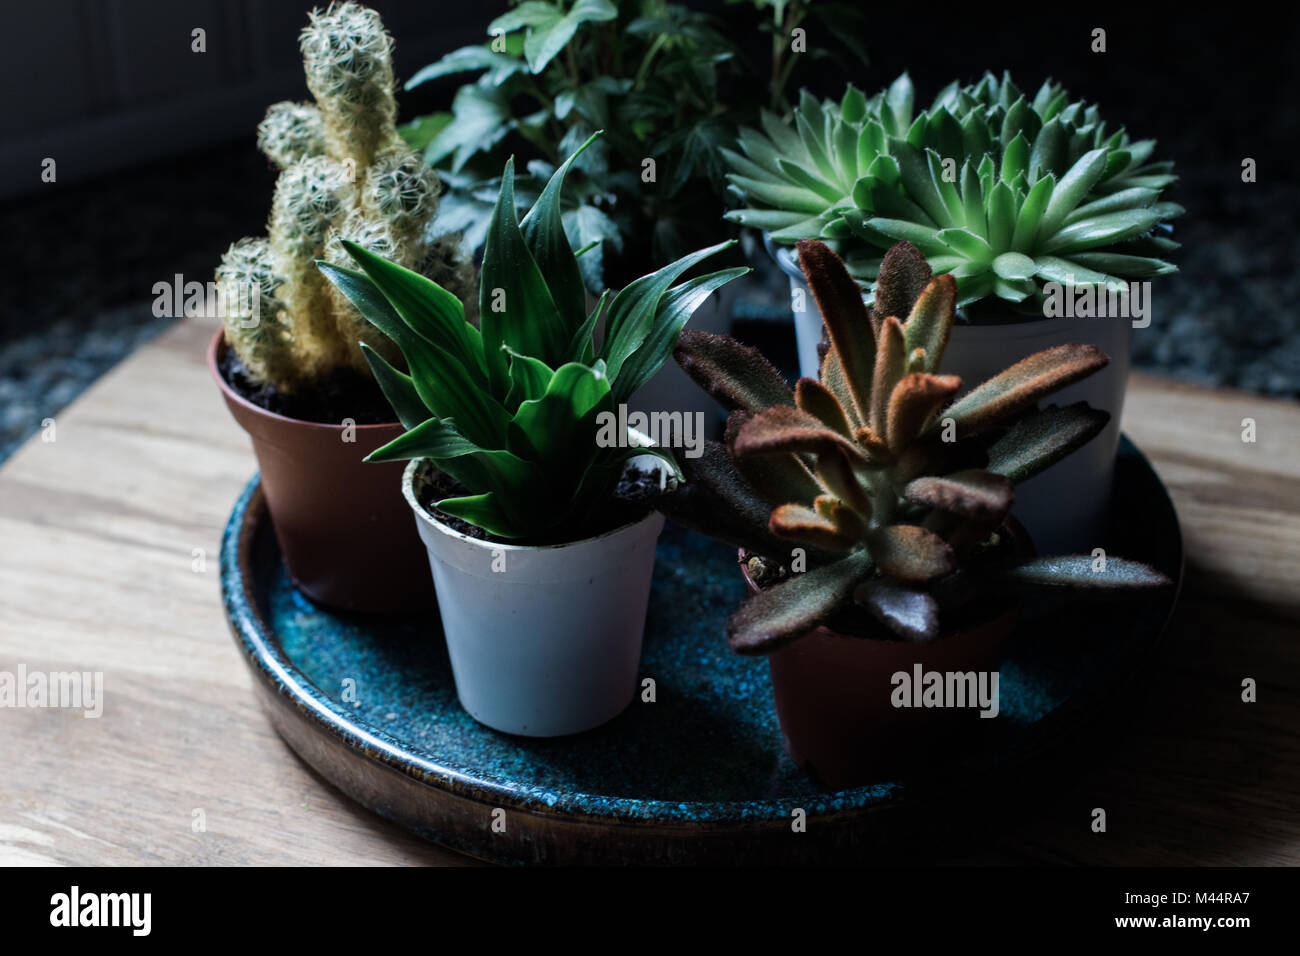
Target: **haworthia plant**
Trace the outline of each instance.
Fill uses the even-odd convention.
[[[732,243],[702,249],[631,283],[611,297],[607,291],[589,312],[576,256],[565,236],[559,207],[566,173],[592,137],[557,169],[521,223],[516,215],[512,159],[506,164],[485,246],[479,293],[480,328],[468,323],[461,300],[434,282],[353,243],[343,243],[361,271],[322,262],[319,268],[400,351],[410,373],[400,371],[373,349],[363,347],[377,380],[408,431],[369,456],[371,462],[428,458],[467,489],[465,494],[437,501],[437,508],[503,539],[574,537],[601,520],[629,459],[649,451],[676,465],[665,451],[598,443],[598,415],[613,411],[655,374],[671,354],[684,324],[709,294],[748,270],[736,267],[681,281],[687,271]],[[598,350],[592,333],[603,316],[605,339]]]
[[[958,307],[1004,302],[1026,310],[1040,307],[1044,283],[1109,286],[1176,270],[1163,256],[1175,247],[1166,224],[1184,210],[1160,197],[1175,180],[1172,162],[1152,160],[1154,140],[1132,140],[1124,129],[1109,129],[1095,106],[1072,100],[1064,89],[1048,80],[1029,98],[1005,74],[1000,80],[989,73],[973,85],[949,84],[926,109],[917,110],[911,79],[905,74],[870,98],[851,85],[837,104],[804,93],[789,123],[764,113],[761,130],[743,130],[738,151],[726,150],[731,188],[746,206],[727,214],[732,221],[769,231],[778,244],[819,237],[841,252],[852,275],[870,291],[886,248],[903,239],[923,251],[932,269],[957,279]]]
[[[934,276],[919,249],[900,241],[883,256],[874,307],[865,306],[858,286],[838,256],[820,240],[800,240],[798,257],[824,321],[828,343],[818,379],[801,378],[792,391],[761,355],[731,338],[687,330],[678,342],[677,359],[684,369],[730,411],[724,441],[686,465],[687,485],[660,500],[660,509],[676,520],[746,549],[772,564],[792,566],[791,548],[803,548],[808,568],[754,594],[728,621],[729,638],[736,652],[766,654],[854,606],[904,640],[927,641],[940,636],[944,613],[988,588],[1059,587],[1129,590],[1164,586],[1168,579],[1144,564],[1107,556],[1102,570],[1091,556],[1015,561],[999,543],[1014,499],[1013,486],[1052,465],[1097,435],[1110,416],[1083,404],[1037,409],[1038,401],[1104,367],[1108,357],[1090,345],[1064,345],[1034,354],[956,399],[963,382],[940,369],[955,314],[958,284],[951,275]]]

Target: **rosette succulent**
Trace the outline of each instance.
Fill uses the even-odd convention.
[[[537,540],[579,534],[602,521],[629,459],[649,452],[675,464],[662,449],[612,446],[599,440],[602,413],[616,414],[617,406],[654,375],[671,354],[681,329],[710,293],[749,270],[735,267],[679,282],[687,270],[732,244],[726,242],[693,253],[630,283],[612,298],[607,290],[589,312],[576,256],[565,235],[560,211],[562,186],[581,148],[557,169],[521,223],[516,216],[513,159],[507,162],[486,239],[479,294],[480,328],[467,322],[462,302],[435,282],[352,243],[342,242],[362,271],[322,262],[319,268],[399,350],[411,372],[401,372],[365,343],[361,347],[380,385],[407,431],[369,456],[370,462],[428,458],[463,487],[464,493],[442,498],[435,507],[501,538]],[[605,333],[601,349],[594,347],[593,331],[603,316]]]
[[[1097,111],[1049,80],[1028,98],[1005,73],[1001,81],[988,73],[975,85],[949,84],[926,109],[916,110],[911,80],[904,74],[872,98],[850,85],[839,102],[820,102],[805,91],[788,124],[770,113],[762,114],[762,130],[744,129],[738,138],[739,151],[725,150],[732,190],[746,205],[727,214],[732,221],[769,231],[778,244],[819,237],[842,252],[852,276],[869,289],[879,270],[883,251],[902,239],[918,247],[935,273],[950,274],[957,280],[959,308],[987,300],[1038,307],[1045,282],[1111,286],[1176,270],[1163,256],[1178,245],[1168,237],[1168,222],[1183,210],[1160,197],[1174,179],[1171,162],[1153,161],[1154,140],[1132,140],[1124,129],[1109,129]]]
[[[660,500],[660,509],[676,520],[744,548],[762,588],[730,617],[730,645],[739,653],[764,654],[830,620],[878,621],[899,639],[928,642],[941,634],[942,615],[996,589],[1032,586],[1130,590],[1162,586],[1168,579],[1146,565],[1113,557],[1017,558],[1005,539],[1016,484],[1044,470],[1098,434],[1110,416],[1083,404],[1036,409],[1039,400],[1105,366],[1108,357],[1090,345],[1063,345],[1034,354],[960,396],[962,381],[940,371],[943,354],[955,316],[957,285],[952,275],[933,275],[920,251],[906,243],[895,244],[884,256],[871,309],[839,257],[821,241],[801,240],[798,256],[825,323],[828,340],[819,379],[802,378],[792,390],[761,355],[729,337],[686,331],[676,352],[681,366],[730,411],[724,444],[712,443],[700,458],[684,462],[688,483]]]

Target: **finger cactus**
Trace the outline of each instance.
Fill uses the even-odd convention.
[[[455,236],[429,239],[439,204],[440,180],[401,140],[396,129],[391,39],[375,10],[347,1],[313,12],[300,40],[306,78],[315,103],[283,102],[271,106],[258,129],[258,146],[281,171],[273,197],[267,239],[244,239],[230,247],[217,271],[218,280],[233,287],[267,290],[266,305],[252,318],[246,309],[225,310],[225,338],[255,383],[267,383],[286,394],[311,387],[342,367],[367,375],[371,372],[359,345],[363,342],[395,361],[401,359],[394,349],[320,273],[315,261],[351,262],[341,242],[348,241],[425,275],[456,294],[472,298],[476,287],[472,266],[458,253]]]
[[[1144,564],[1111,557],[1099,572],[1091,555],[1013,561],[1004,539],[1016,483],[1040,473],[1097,435],[1109,416],[1083,404],[1037,409],[1038,401],[1104,367],[1108,357],[1090,345],[1064,345],[1036,353],[959,397],[963,382],[940,369],[955,314],[958,288],[952,275],[933,276],[922,252],[902,241],[884,255],[871,309],[841,259],[821,241],[801,240],[797,256],[824,320],[828,342],[818,380],[803,377],[792,390],[762,355],[728,337],[687,330],[679,340],[676,356],[682,367],[729,410],[724,446],[714,443],[700,458],[683,462],[689,483],[657,504],[669,517],[742,547],[757,558],[753,570],[788,568],[732,615],[727,628],[733,649],[746,654],[764,654],[847,612],[862,621],[876,620],[898,639],[927,642],[941,635],[941,613],[992,589],[1049,585],[1129,590],[1162,586],[1168,579]],[[791,557],[801,548],[807,569]]]

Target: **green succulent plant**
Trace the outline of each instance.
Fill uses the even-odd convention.
[[[1160,257],[1178,246],[1166,234],[1168,221],[1184,211],[1160,196],[1175,179],[1171,162],[1153,162],[1154,140],[1133,141],[1123,129],[1109,130],[1095,106],[1072,100],[1063,88],[1047,80],[1031,98],[1024,95],[1006,73],[1001,80],[988,73],[976,85],[949,84],[925,110],[915,110],[911,80],[903,73],[888,89],[868,98],[851,84],[838,104],[803,93],[789,123],[764,112],[760,130],[744,129],[737,140],[741,151],[725,150],[731,187],[747,206],[727,213],[732,221],[769,231],[778,244],[819,237],[838,248],[855,278],[866,287],[877,277],[883,251],[899,240],[909,241],[925,254],[933,271],[957,278],[959,309],[987,299],[1016,304],[1027,310],[1041,304],[1044,282],[1111,286],[1176,270]]]
[[[1083,403],[1035,409],[1041,399],[1105,366],[1108,357],[1090,345],[1063,345],[1033,354],[958,398],[962,381],[939,370],[958,302],[955,279],[933,275],[921,252],[903,241],[885,254],[870,310],[842,261],[820,240],[800,240],[799,259],[830,338],[818,379],[802,378],[792,390],[762,355],[728,337],[690,331],[683,333],[675,354],[684,369],[730,411],[724,444],[711,443],[700,458],[684,462],[688,483],[659,501],[667,516],[744,548],[762,564],[793,566],[792,547],[803,548],[807,568],[757,592],[732,616],[727,627],[732,648],[744,654],[767,653],[855,606],[907,641],[929,641],[941,635],[941,614],[991,589],[1028,586],[1131,590],[1162,586],[1168,579],[1144,564],[1108,556],[1101,572],[1092,556],[1014,559],[1001,544],[1017,483],[1041,472],[1098,434],[1110,416]]]
[[[651,452],[674,464],[671,454],[661,449],[603,446],[598,437],[601,412],[612,413],[671,356],[681,328],[709,294],[748,269],[732,268],[677,282],[689,269],[730,245],[725,242],[691,254],[629,284],[611,299],[608,290],[589,312],[576,255],[565,236],[560,211],[564,179],[585,144],[556,170],[521,224],[515,210],[513,158],[506,163],[485,246],[479,293],[480,328],[467,322],[461,301],[434,282],[351,243],[342,243],[362,271],[322,262],[319,268],[403,354],[411,374],[401,372],[370,347],[362,346],[377,380],[408,431],[368,456],[370,462],[426,458],[466,488],[466,494],[437,501],[437,508],[503,539],[536,539],[592,526],[605,513],[629,458]],[[604,342],[598,351],[592,334],[603,316]]]
[[[216,272],[219,285],[236,293],[225,297],[239,306],[225,310],[225,337],[254,384],[269,383],[285,394],[305,389],[343,367],[370,374],[359,342],[397,357],[389,342],[366,323],[348,300],[333,289],[314,266],[318,258],[349,262],[342,243],[351,241],[427,274],[458,294],[468,294],[473,286],[473,265],[458,253],[455,238],[429,239],[428,230],[438,212],[441,181],[398,136],[391,59],[392,41],[376,11],[348,1],[312,12],[300,38],[306,77],[315,103],[282,102],[271,106],[258,129],[258,146],[281,171],[273,198],[267,239],[242,239],[229,248]],[[260,290],[256,315],[245,304],[254,301],[245,290]]]

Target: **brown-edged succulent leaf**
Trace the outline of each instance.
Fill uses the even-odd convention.
[[[903,241],[891,247],[884,255],[875,286],[874,303],[872,307],[872,319],[878,331],[885,317],[894,316],[904,320],[910,313],[913,304],[932,279],[932,273],[924,255],[911,243]]]
[[[864,392],[875,364],[875,336],[861,289],[838,256],[824,243],[818,240],[803,239],[797,243],[798,259],[823,319],[824,325],[839,356],[857,409],[865,415],[868,397]]]
[[[863,426],[855,431],[855,438],[857,442],[874,461],[887,461],[892,457],[887,444],[878,434],[869,427]]]
[[[1091,345],[1067,344],[1043,350],[1027,357],[975,388],[951,406],[943,417],[953,419],[960,434],[972,434],[1026,410],[1051,393],[1074,383],[1104,367],[1109,361],[1105,353]]]
[[[872,569],[871,555],[860,549],[829,564],[794,575],[786,581],[753,595],[729,619],[727,629],[730,646],[738,653],[751,655],[764,654],[804,635],[851,598],[854,588]]]
[[[858,511],[834,495],[828,494],[819,497],[815,503],[817,512],[830,520],[840,534],[851,539],[856,543],[860,543],[870,531],[869,516]]]
[[[680,463],[687,480],[669,493],[656,496],[654,508],[677,523],[736,546],[762,554],[781,555],[788,552],[788,545],[768,530],[771,505],[748,484],[735,467],[722,444],[715,441],[706,441],[702,455],[697,458],[682,458]]]
[[[1145,563],[1114,557],[1101,558],[1083,555],[1035,558],[1004,570],[1001,575],[1005,581],[1014,585],[1051,588],[1055,587],[1094,592],[1143,590],[1167,586],[1173,583],[1167,576]]]
[[[871,535],[868,545],[876,564],[885,575],[896,580],[914,583],[924,583],[941,577],[954,569],[953,553],[947,542],[932,532],[919,526],[899,524],[880,528]]]
[[[852,424],[856,427],[864,425],[865,421],[855,406],[853,394],[836,350],[831,346],[821,360],[819,377],[821,382],[837,399]]]
[[[799,456],[795,454],[758,455],[742,458],[734,453],[736,438],[745,425],[754,415],[750,411],[735,410],[729,414],[724,431],[724,444],[732,452],[733,462],[746,481],[771,504],[792,502],[799,503],[811,502],[825,490]]]
[[[739,430],[732,445],[732,451],[739,459],[754,455],[766,455],[786,453],[799,453],[822,454],[836,448],[844,449],[853,459],[865,460],[855,443],[826,427],[817,419],[802,410],[789,406],[775,406],[752,416]]]
[[[858,585],[854,593],[855,602],[869,611],[876,619],[905,640],[916,642],[927,642],[939,637],[939,604],[927,591],[900,586],[884,579],[873,579]]]
[[[998,522],[1009,512],[1014,500],[1014,486],[1010,479],[1002,475],[983,470],[964,470],[941,477],[929,476],[917,478],[906,485],[902,496],[909,502],[984,521]]]
[[[747,346],[728,336],[686,329],[680,334],[674,355],[679,364],[699,385],[728,410],[743,409],[756,412],[774,405],[794,405],[794,394],[780,374],[757,349]]]
[[[769,528],[773,534],[779,537],[807,543],[827,551],[843,553],[849,551],[856,542],[856,536],[844,534],[833,519],[825,516],[815,509],[796,504],[783,504],[772,510],[769,522]]]
[[[869,520],[872,510],[871,500],[858,478],[849,456],[841,450],[837,449],[830,453],[819,456],[817,463],[817,473],[820,480],[833,495],[854,510],[865,521]]]
[[[988,470],[1004,475],[1016,484],[1040,473],[1091,440],[1104,429],[1110,418],[1109,412],[1089,407],[1084,401],[1062,407],[1049,406],[1021,418],[989,448]]]
[[[961,389],[960,377],[925,373],[911,373],[903,376],[894,387],[887,406],[885,431],[888,447],[892,454],[899,455],[914,442],[933,418]]]
[[[912,307],[904,325],[905,345],[910,358],[917,349],[924,350],[924,370],[933,372],[939,367],[954,322],[957,297],[956,281],[951,275],[945,274],[933,278],[922,292]]]
[[[898,318],[891,316],[883,319],[876,354],[876,361],[872,376],[872,386],[870,412],[867,424],[877,435],[887,436],[886,430],[889,399],[895,386],[904,375],[906,356],[903,328]]]
[[[819,382],[809,378],[800,378],[796,384],[795,393],[795,402],[797,407],[818,419],[827,427],[849,438],[853,438],[853,430],[845,411],[836,395]]]

